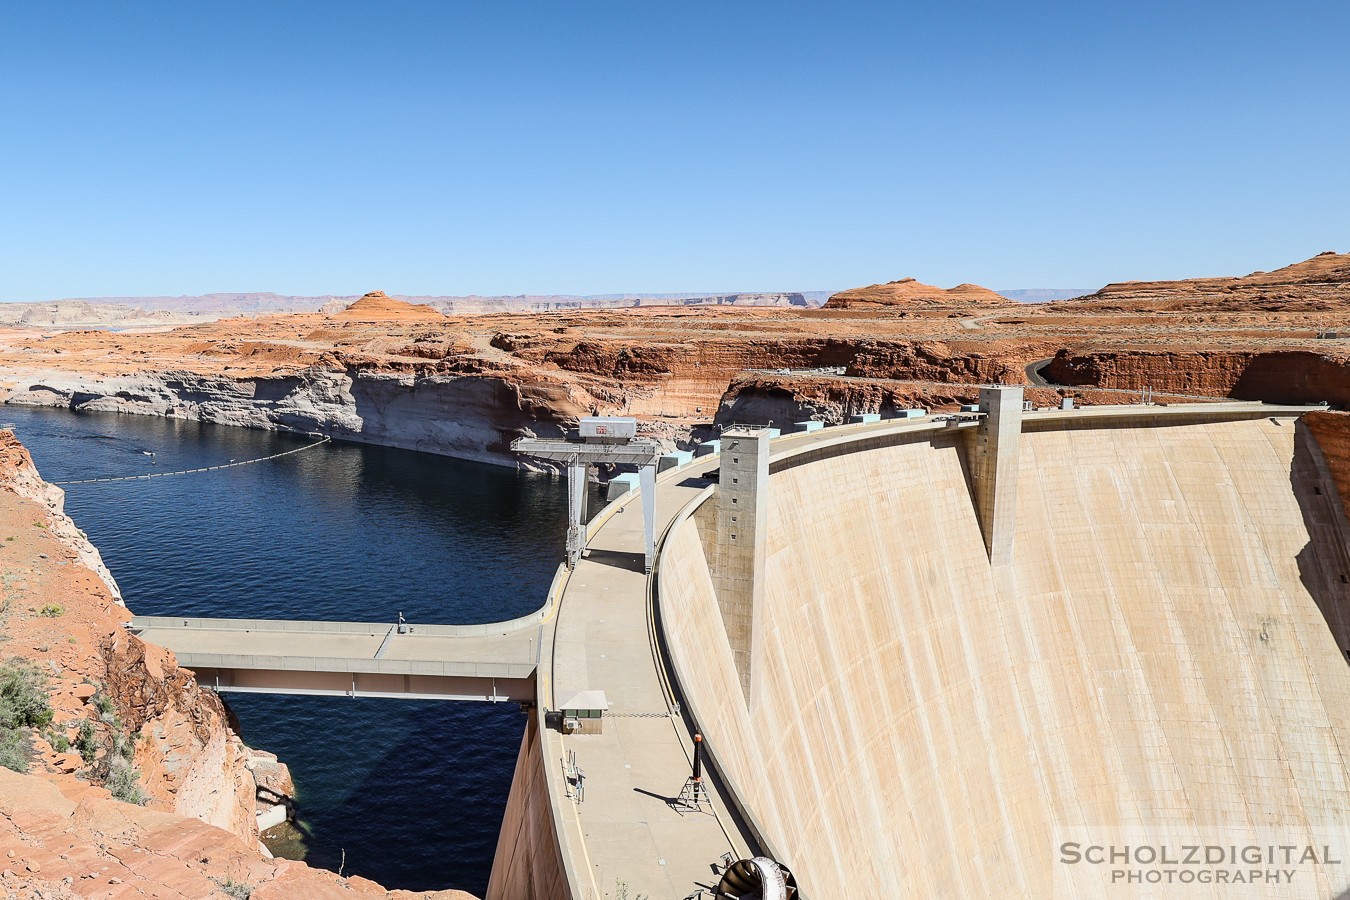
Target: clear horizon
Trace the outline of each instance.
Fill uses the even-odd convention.
[[[201,6],[11,3],[0,9],[0,45],[7,62],[0,107],[12,135],[0,148],[6,214],[0,227],[0,301],[219,293],[221,284],[286,295],[350,295],[357,284],[405,295],[619,294],[680,292],[678,284],[746,285],[742,290],[836,290],[908,277],[945,287],[966,281],[1010,291],[1247,273],[1350,247],[1350,186],[1341,174],[1350,152],[1350,120],[1337,114],[1350,87],[1350,62],[1341,45],[1350,28],[1350,6],[1333,3],[1156,3],[1114,7],[971,3],[909,8],[878,4],[685,4],[681,8],[520,3],[485,5],[314,3]]]

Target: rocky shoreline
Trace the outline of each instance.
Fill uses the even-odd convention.
[[[51,372],[15,378],[3,396],[7,404],[167,417],[265,430],[320,433],[339,439],[439,454],[500,465],[523,465],[509,450],[510,441],[527,433],[560,434],[559,410],[582,415],[585,411],[546,386],[523,387],[501,378],[334,370],[315,367],[296,374],[235,378],[175,370],[111,376],[87,376],[75,373]]]

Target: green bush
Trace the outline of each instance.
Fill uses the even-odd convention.
[[[121,756],[115,756],[110,761],[108,775],[104,782],[104,787],[108,789],[114,798],[120,801],[143,806],[148,799],[138,783],[140,776],[131,763]]]
[[[33,755],[31,743],[26,731],[18,729],[10,730],[0,729],[0,767],[8,768],[21,773],[27,773]]]
[[[66,609],[62,606],[58,604],[46,604],[38,613],[45,617],[55,618],[64,615]]]
[[[55,752],[62,753],[68,752],[71,746],[71,742],[65,734],[49,728],[43,732],[43,736],[52,747]]]
[[[0,729],[11,730],[23,727],[39,727],[50,723],[53,714],[48,701],[46,689],[46,679],[40,671],[22,659],[14,659],[0,666]]]
[[[94,756],[98,746],[93,724],[87,719],[81,722],[76,738],[75,745],[86,765],[92,765],[94,761]]]
[[[251,896],[252,886],[242,883],[236,882],[230,877],[214,879],[222,892],[233,900],[248,900]]]
[[[134,756],[134,742],[133,738],[126,736],[119,732],[114,732],[112,739],[114,754],[128,761],[132,760]]]
[[[27,729],[49,725],[53,714],[47,699],[45,676],[26,661],[17,658],[0,665],[0,766],[21,772],[28,770],[32,757],[32,743]]]

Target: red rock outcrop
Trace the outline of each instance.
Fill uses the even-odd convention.
[[[1343,505],[1350,511],[1350,413],[1334,411],[1315,411],[1305,414],[1300,421],[1314,437],[1335,483]]]
[[[199,688],[189,672],[179,669],[167,651],[141,643],[121,626],[130,616],[98,573],[79,559],[87,542],[60,509],[60,490],[42,483],[27,452],[10,432],[0,432],[0,521],[9,529],[0,551],[6,564],[23,573],[5,612],[6,651],[46,667],[55,711],[51,737],[74,742],[81,724],[88,722],[105,752],[119,739],[131,741],[140,784],[152,807],[200,819],[257,844],[253,779],[245,768],[246,748],[228,728],[220,698]],[[39,747],[49,764],[55,758],[50,744],[41,739]]]
[[[974,284],[964,283],[950,289],[944,289],[919,282],[913,278],[904,278],[896,281],[845,290],[832,295],[823,306],[827,309],[876,309],[942,305],[1007,306],[1012,302],[995,292]]]
[[[334,318],[350,321],[371,322],[388,322],[439,321],[445,318],[441,313],[427,305],[414,304],[388,297],[382,290],[367,293],[344,309],[334,314]]]
[[[1138,348],[1125,350],[1060,351],[1042,372],[1054,384],[1128,390],[1152,389],[1174,393],[1295,404],[1329,403],[1336,406],[1350,406],[1350,357],[1295,350],[1250,351],[1160,350]]]
[[[1310,259],[1269,272],[1258,271],[1242,277],[1201,278],[1170,281],[1134,281],[1110,284],[1093,294],[1062,303],[1085,309],[1107,310],[1194,311],[1321,311],[1343,309],[1350,305],[1350,255],[1326,251]]]
[[[845,373],[851,376],[972,384],[1021,383],[1025,365],[1037,357],[1038,351],[1012,355],[1007,347],[991,348],[985,345],[969,343],[877,341],[860,343]]]

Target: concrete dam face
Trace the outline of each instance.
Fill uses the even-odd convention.
[[[660,621],[682,692],[732,793],[774,857],[791,866],[806,897],[857,896],[890,897],[1056,896],[1061,840],[1089,841],[1104,828],[1132,828],[1159,835],[1232,828],[1343,829],[1350,824],[1350,673],[1347,668],[1345,513],[1317,442],[1295,416],[1228,419],[1027,418],[1014,460],[1015,505],[1000,511],[1012,542],[1006,563],[993,562],[981,516],[973,429],[941,428],[846,443],[772,461],[762,513],[762,585],[747,624],[719,595],[712,498],[676,520],[663,545],[659,575]],[[1220,885],[1204,896],[1232,896]]]

